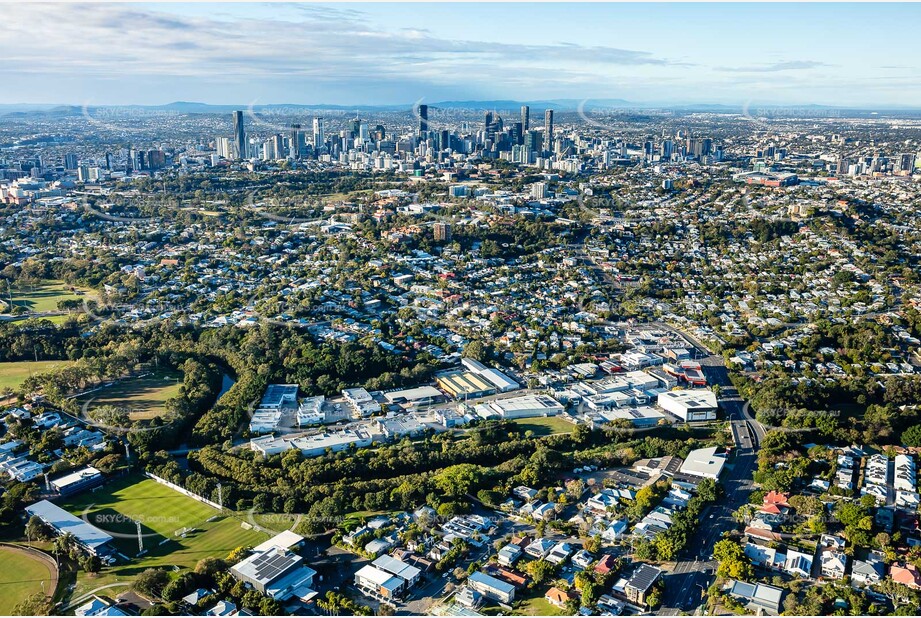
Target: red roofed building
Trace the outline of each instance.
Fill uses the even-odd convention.
[[[561,590],[555,587],[551,587],[545,595],[545,598],[548,602],[557,607],[564,607],[571,598],[570,593]]]
[[[613,556],[606,554],[600,558],[598,562],[594,568],[595,572],[606,574],[610,572],[613,568],[615,564],[615,560]]]
[[[496,575],[501,579],[502,579],[518,588],[524,587],[527,583],[527,578],[510,570],[500,568],[496,570]]]
[[[774,491],[771,491],[763,497],[763,506],[775,505],[781,507],[790,508],[788,501],[790,495]]]
[[[915,589],[921,589],[921,573],[913,564],[899,565],[893,564],[890,570],[890,577],[896,582]]]

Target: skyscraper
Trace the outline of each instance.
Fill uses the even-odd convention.
[[[524,140],[524,144],[529,152],[535,152],[538,156],[542,151],[542,145],[543,143],[542,136],[539,130],[530,130],[525,133]]]
[[[511,125],[512,143],[514,145],[521,145],[524,143],[523,128],[522,122],[516,122]]]
[[[246,158],[247,153],[245,132],[243,118],[243,111],[233,111],[233,138],[234,156],[237,158]]]
[[[544,145],[546,150],[552,153],[553,147],[553,110],[548,108],[545,112],[545,126]]]
[[[64,157],[64,167],[68,170],[72,170],[77,169],[78,161],[76,154],[71,153],[67,153]]]
[[[484,129],[487,139],[494,139],[495,134],[502,131],[503,126],[501,117],[496,112],[487,111],[485,114]]]
[[[262,150],[262,159],[265,161],[271,161],[279,158],[277,153],[275,149],[275,143],[273,138],[270,138],[263,143]]]
[[[323,147],[325,143],[324,118],[320,117],[313,117],[313,144],[315,150]]]
[[[349,121],[349,129],[352,139],[359,137],[360,131],[360,127],[362,123],[361,119],[357,117]]]
[[[850,162],[847,158],[840,154],[836,169],[836,173],[839,175],[847,175],[850,167]]]
[[[289,156],[294,159],[299,159],[301,154],[301,146],[304,140],[301,130],[301,125],[296,123],[291,125],[291,129],[289,141]]]
[[[521,107],[521,121],[524,133],[529,130],[529,106],[526,105]]]
[[[424,137],[424,136],[428,130],[428,109],[427,105],[418,105],[418,116],[419,120],[418,133],[420,137]]]

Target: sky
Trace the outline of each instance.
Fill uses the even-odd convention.
[[[387,105],[454,100],[622,99],[642,104],[827,105],[850,107],[921,107],[921,60],[914,32],[921,21],[921,4],[820,3],[816,4],[716,4],[390,3],[291,4],[287,3],[68,4],[4,3],[0,25],[0,103],[43,103],[83,105],[160,104],[183,100],[216,104],[304,104]]]

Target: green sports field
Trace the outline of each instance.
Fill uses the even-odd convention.
[[[62,368],[72,364],[72,361],[62,361],[44,361],[6,362],[0,363],[0,392],[5,388],[17,389],[30,375],[47,372],[57,368]]]
[[[148,419],[165,413],[165,401],[178,395],[182,382],[182,372],[160,370],[142,378],[130,378],[121,380],[110,386],[87,395],[79,401],[91,400],[90,409],[104,405],[110,405],[127,410],[132,420]]]
[[[533,431],[535,436],[543,436],[555,434],[570,433],[575,430],[575,425],[565,420],[555,417],[535,417],[533,418],[525,418],[512,420],[524,431]]]
[[[268,534],[242,527],[246,516],[222,515],[215,509],[150,479],[135,476],[116,480],[95,491],[85,492],[59,505],[67,510],[97,526],[115,537],[114,546],[131,560],[103,570],[99,576],[92,578],[80,572],[74,597],[101,585],[129,580],[145,569],[150,567],[191,568],[201,559],[207,557],[224,557],[236,547],[255,545],[267,539]],[[136,521],[140,522],[145,552],[139,559]],[[185,528],[195,528],[184,538],[175,535],[176,531]]]
[[[57,303],[62,300],[96,299],[96,294],[90,290],[78,288],[60,281],[43,281],[32,284],[14,284],[11,290],[13,305],[26,308],[29,312],[38,313],[59,311]],[[0,313],[8,313],[10,294],[4,285],[0,290]]]
[[[25,552],[6,547],[0,547],[0,615],[12,615],[14,609],[17,604],[34,594],[42,592],[42,581],[47,594],[53,594],[54,580],[51,566],[38,558],[33,557]]]

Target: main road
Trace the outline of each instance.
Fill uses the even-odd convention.
[[[757,421],[749,416],[743,400],[732,385],[722,357],[718,355],[710,355],[699,360],[710,384],[718,384],[721,390],[719,404],[729,422],[736,448],[721,479],[725,494],[720,501],[704,510],[695,534],[681,554],[674,568],[664,576],[666,584],[660,615],[672,615],[693,610],[701,604],[704,592],[712,582],[718,563],[711,558],[714,544],[721,539],[724,533],[735,529],[738,524],[733,517],[733,513],[748,501],[753,488],[752,476],[757,466],[757,452],[765,430]]]

